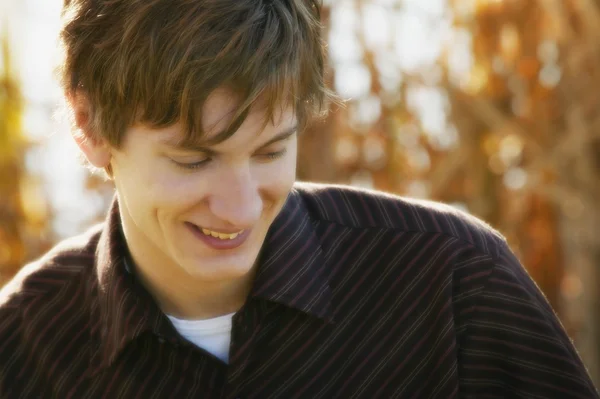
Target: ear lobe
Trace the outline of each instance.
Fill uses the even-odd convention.
[[[73,131],[73,136],[76,143],[87,159],[93,166],[103,169],[110,165],[111,157],[110,147],[107,142],[93,131],[93,126],[91,122],[92,116],[91,106],[85,94],[79,91],[68,97],[68,100],[72,109],[75,128]]]

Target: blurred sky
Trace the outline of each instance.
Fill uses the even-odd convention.
[[[85,171],[64,119],[53,117],[61,103],[61,92],[54,75],[54,69],[59,59],[58,35],[62,0],[0,0],[0,32],[9,27],[15,66],[19,73],[22,89],[27,101],[24,123],[26,134],[39,144],[27,155],[27,167],[41,178],[55,214],[54,229],[60,238],[78,233],[99,210],[103,200],[96,194],[86,192],[83,187]],[[330,0],[325,2],[333,7],[331,32],[329,40],[330,58],[336,69],[335,89],[344,97],[357,99],[359,117],[368,122],[377,119],[381,105],[379,99],[369,98],[370,78],[369,71],[362,63],[363,55],[358,33],[362,28],[366,44],[375,52],[377,64],[384,79],[383,83],[392,89],[401,81],[403,73],[425,73],[427,79],[435,80],[437,71],[432,66],[445,46],[450,46],[450,71],[458,79],[470,69],[470,37],[451,28],[452,16],[444,0],[379,0],[363,1],[370,4],[359,12],[355,0]],[[445,121],[446,100],[444,95],[433,87],[415,87],[407,100],[416,110],[429,134],[437,135],[441,144],[452,145],[453,137]],[[464,0],[463,8],[468,8],[474,1]]]

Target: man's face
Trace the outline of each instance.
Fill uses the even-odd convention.
[[[125,235],[132,254],[138,263],[144,263],[144,269],[159,268],[157,275],[180,275],[205,281],[220,281],[242,277],[248,273],[254,264],[270,226],[282,207],[295,180],[297,141],[295,131],[297,121],[290,109],[281,113],[264,129],[264,113],[259,109],[250,114],[238,131],[226,141],[205,149],[179,147],[177,143],[183,136],[179,125],[157,130],[139,125],[129,128],[119,150],[111,150],[111,165],[117,190]],[[226,127],[236,104],[226,91],[218,90],[206,102],[203,115],[206,134],[209,138]]]

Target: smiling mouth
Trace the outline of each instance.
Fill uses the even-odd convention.
[[[244,232],[244,230],[241,230],[237,232],[228,234],[229,233],[222,233],[211,230],[205,228],[201,228],[196,226],[204,235],[209,236],[223,240],[232,240],[234,239]]]
[[[195,236],[198,239],[213,249],[222,250],[230,250],[241,246],[248,238],[251,233],[251,229],[245,229],[238,231],[221,232],[202,227],[190,222],[185,222],[187,227]]]

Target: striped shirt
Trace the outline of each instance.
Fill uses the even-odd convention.
[[[599,398],[580,358],[548,303],[508,247],[503,237],[478,219],[444,205],[340,186],[297,183],[270,229],[262,251],[254,284],[246,304],[234,315],[229,365],[182,339],[149,294],[123,266],[128,253],[121,230],[117,203],[112,206],[105,223],[80,236],[62,243],[43,258],[25,267],[0,293],[0,398],[13,398],[395,398]]]

